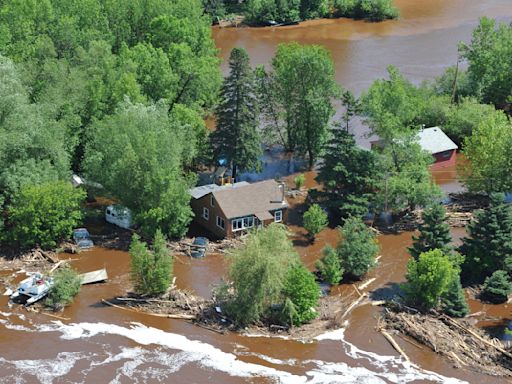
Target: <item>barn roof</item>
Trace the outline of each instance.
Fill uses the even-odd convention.
[[[418,142],[423,150],[425,150],[432,154],[438,153],[451,150],[457,149],[459,147],[438,127],[432,127],[423,129],[417,134]]]

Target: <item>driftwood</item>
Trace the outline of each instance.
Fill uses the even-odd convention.
[[[162,303],[171,304],[175,302],[171,300],[152,299],[150,298],[140,298],[122,297],[117,297],[116,300],[121,301],[141,302],[142,303],[147,302]]]
[[[182,314],[168,314],[149,312],[145,311],[141,311],[130,308],[117,305],[110,302],[104,299],[101,299],[102,303],[115,308],[121,309],[132,312],[158,317],[164,318],[177,319],[192,320],[196,318],[196,316],[194,315]]]
[[[399,354],[408,362],[410,362],[410,360],[409,358],[403,350],[396,342],[389,333],[385,330],[381,328],[380,331],[382,334],[388,341]]]
[[[55,318],[61,320],[69,321],[71,319],[69,318],[52,314],[46,312],[40,311],[34,308],[30,307],[26,307],[26,310],[31,312],[41,314],[50,317]]]
[[[376,280],[376,278],[372,278],[367,281],[361,284],[358,288],[361,290],[362,290],[368,286]]]

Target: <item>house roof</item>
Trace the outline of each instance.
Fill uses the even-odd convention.
[[[251,215],[255,215],[258,217],[267,219],[271,218],[269,212],[274,210],[289,207],[285,198],[283,201],[283,192],[279,184],[274,180],[266,180],[260,182],[239,186],[235,188],[227,188],[217,189],[212,192],[218,205],[228,219]]]
[[[243,181],[241,182],[240,182],[229,185],[220,186],[216,184],[210,184],[196,187],[190,190],[191,195],[194,199],[198,199],[212,192],[225,189],[230,189],[237,188],[242,186],[249,185],[249,183],[244,181]]]
[[[418,140],[417,140],[421,147],[423,149],[427,151],[432,154],[438,153],[451,150],[457,149],[459,147],[438,127],[432,127],[423,129],[419,132],[417,136]]]

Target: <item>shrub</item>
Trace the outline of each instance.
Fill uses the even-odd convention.
[[[305,175],[303,174],[299,174],[294,178],[294,182],[296,187],[296,189],[300,190],[304,185],[305,183]]]
[[[50,248],[55,246],[59,240],[70,236],[74,227],[80,222],[82,215],[79,204],[85,199],[85,191],[75,188],[70,183],[62,182],[53,182],[38,185],[24,186],[14,197],[14,201],[8,206],[8,220],[10,240],[24,246],[29,246],[39,245],[44,248]]]
[[[133,236],[129,251],[131,258],[131,279],[136,293],[142,295],[155,296],[166,292],[170,285],[172,277],[173,259],[167,248],[165,238],[160,230],[157,230],[153,243],[153,251],[148,250],[147,245],[141,241],[138,235]]]
[[[512,284],[509,279],[507,272],[502,270],[496,270],[491,276],[486,278],[483,288],[482,297],[489,301],[493,303],[502,303],[508,300],[508,296],[512,291]]]
[[[79,274],[73,269],[69,267],[64,267],[56,271],[53,276],[54,284],[50,289],[45,304],[54,310],[58,310],[70,304],[73,300],[75,296],[79,293],[81,285],[81,280]]]
[[[406,275],[407,283],[403,285],[407,301],[412,304],[427,310],[438,307],[440,300],[449,290],[450,286],[457,275],[457,271],[447,256],[443,254],[441,250],[436,249],[431,251],[420,254],[418,260],[412,259],[408,262]]]
[[[374,233],[369,230],[361,219],[353,217],[349,217],[341,229],[342,239],[337,248],[337,253],[344,271],[353,277],[359,279],[371,269],[375,264],[375,258],[380,250],[376,239]]]
[[[323,210],[318,204],[314,204],[303,214],[303,223],[304,227],[308,232],[312,239],[324,228],[325,228],[328,222],[328,218],[326,213]]]
[[[313,274],[301,263],[297,262],[292,265],[288,270],[282,292],[284,296],[285,300],[283,308],[283,323],[290,325],[300,325],[314,319],[318,315],[314,308],[317,306],[320,294],[320,290]]]
[[[323,256],[321,260],[317,261],[316,266],[323,280],[328,283],[332,285],[336,285],[341,281],[343,274],[343,270],[338,256],[335,249],[329,246],[326,246],[323,251]]]

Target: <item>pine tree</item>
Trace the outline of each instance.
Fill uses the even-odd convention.
[[[502,303],[507,301],[508,296],[512,291],[512,284],[506,271],[500,270],[496,270],[491,276],[486,278],[483,288],[482,297],[489,301],[493,303]]]
[[[349,130],[349,125],[352,118],[362,112],[362,109],[358,99],[356,99],[352,92],[346,90],[342,92],[341,102],[345,108],[345,111],[342,116],[342,121],[345,128],[348,133]]]
[[[211,136],[211,144],[215,160],[225,160],[232,168],[232,175],[235,180],[237,171],[260,169],[261,143],[260,136],[257,129],[258,125],[258,111],[255,90],[254,75],[249,65],[249,57],[246,51],[240,48],[233,48],[229,60],[230,74],[224,81],[221,91],[220,102],[216,112],[217,118],[217,126],[215,131]]]
[[[446,214],[444,209],[439,203],[426,208],[422,215],[423,223],[419,225],[420,236],[413,236],[413,246],[409,250],[410,254],[417,259],[421,253],[436,249],[440,249],[446,254],[451,253],[451,247],[448,245],[451,243],[452,239],[449,226],[446,222]]]
[[[323,190],[316,193],[321,200],[326,202],[329,208],[336,210],[342,217],[355,216],[361,217],[368,212],[368,207],[374,193],[375,187],[379,178],[378,159],[375,153],[358,147],[352,135],[344,129],[334,128],[331,131],[331,139],[324,148],[325,154],[316,180],[323,185]]]
[[[506,270],[509,274],[512,270],[512,206],[503,202],[504,198],[503,194],[492,194],[489,208],[475,215],[475,220],[470,223],[468,227],[469,237],[464,239],[459,251],[466,257],[462,266],[462,273],[463,279],[481,282],[486,277],[490,275],[497,270]]]
[[[453,280],[451,284],[449,285],[448,290],[442,298],[443,312],[450,316],[455,317],[463,317],[467,315],[469,311],[468,305],[466,301],[460,280],[460,276],[456,276]]]

